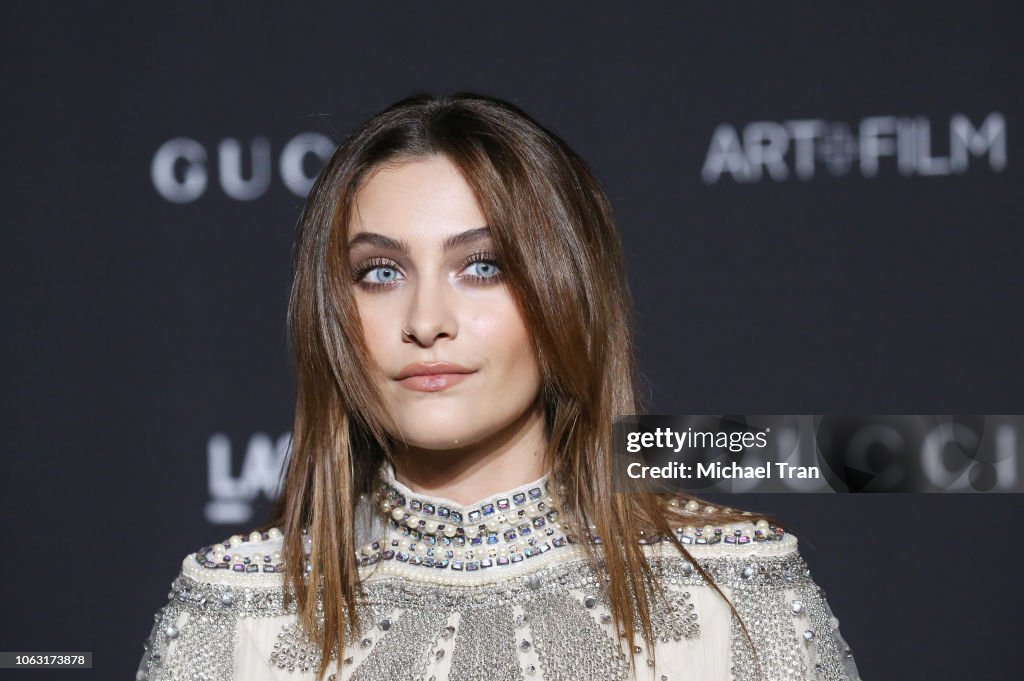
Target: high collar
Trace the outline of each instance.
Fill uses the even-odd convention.
[[[383,462],[380,473],[380,482],[394,498],[402,498],[406,500],[405,507],[425,519],[435,519],[442,523],[465,527],[477,521],[485,523],[500,514],[514,513],[519,509],[538,502],[546,502],[547,506],[553,503],[548,487],[550,475],[546,474],[529,483],[481,498],[477,501],[469,504],[462,504],[446,498],[415,492],[406,485],[397,480],[393,466],[388,462]]]
[[[375,492],[360,503],[360,518],[366,518],[366,532],[357,533],[362,546],[356,550],[360,568],[373,568],[368,577],[396,575],[403,578],[458,585],[472,585],[501,581],[557,564],[586,559],[588,553],[579,542],[603,544],[601,538],[588,534],[578,538],[564,523],[548,476],[465,505],[437,496],[416,493],[396,480],[390,464],[380,470]],[[757,553],[770,553],[785,549],[790,536],[780,527],[770,526],[765,520],[721,524],[687,525],[674,530],[680,542],[698,551],[731,553],[748,545],[757,545]],[[668,543],[667,537],[641,535],[635,541],[658,554]]]
[[[386,572],[399,571],[411,577],[429,575],[431,580],[476,581],[501,575],[518,574],[532,566],[549,563],[542,557],[555,549],[563,548],[576,541],[563,530],[547,474],[530,483],[487,496],[471,504],[461,504],[446,498],[418,493],[396,479],[391,464],[384,463],[380,471],[377,488],[370,505],[379,531],[373,540],[361,547],[359,555],[360,566],[367,567],[381,563],[380,567],[391,566]]]

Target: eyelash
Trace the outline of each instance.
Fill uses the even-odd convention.
[[[381,267],[390,269],[399,270],[396,262],[386,258],[376,257],[368,260],[353,270],[352,275],[353,282],[362,287],[370,290],[387,288],[396,285],[393,283],[366,282],[362,280],[369,272]],[[494,253],[483,251],[477,251],[466,258],[460,266],[460,271],[479,262],[493,263],[498,269],[497,273],[492,276],[468,275],[463,275],[478,285],[489,285],[501,281],[504,277]]]

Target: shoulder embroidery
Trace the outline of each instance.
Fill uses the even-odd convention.
[[[778,532],[773,532],[770,539],[760,539],[743,542],[737,541],[726,541],[723,537],[730,535],[735,538],[734,530],[729,527],[715,527],[711,541],[697,542],[701,535],[687,535],[685,530],[677,535],[681,543],[692,559],[701,562],[718,558],[749,559],[759,557],[783,557],[798,553],[798,537],[777,527]],[[645,552],[649,558],[664,557],[685,559],[680,555],[675,546],[667,538],[659,537],[643,541]],[[708,536],[705,530],[702,535]]]
[[[822,589],[814,581],[793,537],[792,545],[788,551],[777,556],[753,554],[697,559],[719,585],[730,587],[732,594],[730,600],[746,624],[764,670],[793,670],[794,678],[813,678],[823,681],[857,681],[859,677],[852,659],[852,651],[838,634],[838,620],[831,615]],[[732,615],[730,632],[731,668],[733,681],[754,681],[759,678],[753,653],[736,617]],[[690,565],[678,560],[673,569],[681,583],[703,582]]]
[[[447,651],[451,667],[465,678],[479,678],[498,662],[549,678],[589,676],[629,679],[628,659],[616,642],[601,581],[584,562],[555,563],[493,584],[455,585],[397,576],[366,580],[361,616],[364,632],[346,632],[346,656],[337,667],[354,665],[352,680],[373,681],[430,675]],[[733,603],[746,622],[762,662],[775,669],[794,669],[831,681],[858,679],[850,650],[838,632],[838,623],[796,548],[796,536],[780,531],[771,539],[727,543],[727,526],[693,534],[710,540],[686,545],[690,558],[678,554],[670,543],[652,538],[645,547],[656,575],[668,585],[668,600],[652,610],[655,637],[662,642],[700,637],[699,613],[695,612],[690,588],[706,585],[694,562],[734,593]],[[141,681],[184,680],[231,678],[238,617],[294,615],[294,606],[283,609],[278,557],[282,537],[273,531],[232,537],[188,555],[168,595],[169,603],[157,612],[137,678]],[[319,651],[295,622],[282,628],[267,663],[280,669],[309,671],[319,663]],[[730,643],[735,681],[757,678],[752,653],[736,619],[732,619]]]
[[[189,554],[182,560],[180,573],[172,582],[167,604],[156,612],[152,629],[144,644],[144,652],[136,677],[138,681],[198,681],[211,678],[232,678],[237,619],[243,616],[274,616],[293,611],[294,605],[287,611],[283,608],[280,554],[281,534],[273,530],[265,533],[253,532],[247,536],[236,535]]]
[[[281,583],[280,575],[285,569],[281,551],[284,537],[278,528],[273,528],[265,532],[254,531],[247,535],[234,535],[223,540],[200,548],[185,558],[182,564],[182,573],[202,583],[244,584],[256,586],[275,586]],[[306,536],[305,543],[308,563],[310,540]]]
[[[244,616],[273,616],[287,614],[294,610],[294,606],[285,611],[280,587],[259,587],[199,581],[180,572],[171,585],[167,604],[157,611],[153,628],[144,645],[144,654],[137,673],[137,681],[198,681],[211,678],[232,678],[237,618]]]

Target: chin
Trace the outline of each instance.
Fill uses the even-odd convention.
[[[425,429],[419,426],[404,428],[404,441],[408,446],[420,449],[435,450],[449,450],[463,447],[476,441],[481,438],[476,431],[469,431],[462,429],[433,428]]]
[[[477,414],[465,412],[450,405],[438,405],[434,409],[407,409],[403,417],[398,424],[403,441],[410,446],[419,448],[443,450],[466,446],[484,438],[489,431],[486,427],[480,428],[481,420]]]

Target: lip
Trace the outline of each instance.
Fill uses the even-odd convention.
[[[444,390],[463,381],[471,375],[467,373],[462,373],[458,374],[432,374],[412,376],[398,381],[402,386],[413,390],[425,392],[435,392]]]
[[[396,378],[403,387],[414,390],[425,392],[435,392],[444,390],[463,381],[475,371],[458,364],[448,362],[413,363],[403,368]]]
[[[402,369],[396,377],[398,381],[409,377],[418,376],[444,374],[464,374],[471,373],[474,371],[459,364],[443,361],[438,361],[434,362],[420,362],[407,365]]]

